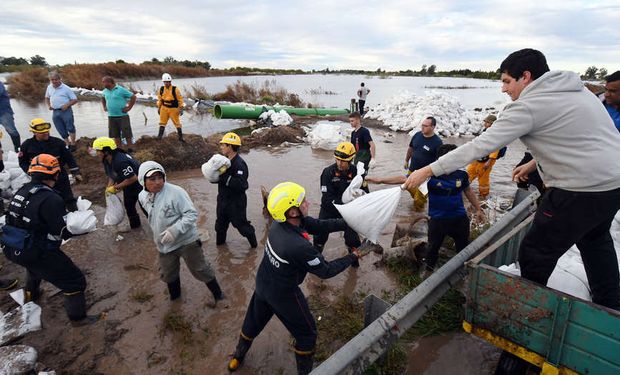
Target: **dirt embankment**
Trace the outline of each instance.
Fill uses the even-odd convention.
[[[198,168],[216,153],[219,149],[220,133],[204,138],[199,135],[187,134],[184,138],[186,143],[180,143],[175,133],[161,139],[149,136],[143,136],[136,143],[133,157],[142,162],[149,160],[157,161],[168,171],[177,171]],[[84,182],[73,186],[74,194],[83,196],[96,203],[101,203],[104,197],[103,192],[107,183],[107,178],[103,171],[103,167],[99,158],[90,155],[89,150],[94,138],[80,138],[77,143],[78,148],[74,155],[84,178]],[[242,136],[242,146],[240,150],[243,154],[252,148],[262,147],[270,145],[278,145],[284,142],[295,143],[301,143],[304,132],[300,126],[285,126],[266,129],[253,135]]]

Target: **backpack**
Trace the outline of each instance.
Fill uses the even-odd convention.
[[[171,101],[167,101],[162,99],[162,104],[167,107],[174,108],[178,108],[179,106],[179,102],[177,98],[176,90],[176,86],[171,86],[172,88],[172,94],[174,99]],[[160,97],[163,95],[164,91],[164,86],[160,86]]]

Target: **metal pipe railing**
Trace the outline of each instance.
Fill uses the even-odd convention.
[[[536,200],[540,194],[535,191],[505,215],[496,223],[419,285],[410,292],[381,316],[343,346],[314,370],[312,374],[318,375],[347,374],[360,374],[385,352],[392,345],[459,280],[463,279],[466,274],[464,263],[495,240],[500,238],[536,210]]]

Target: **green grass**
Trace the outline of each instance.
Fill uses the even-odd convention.
[[[131,295],[131,299],[136,302],[140,303],[144,303],[150,301],[154,296],[144,291],[136,291]]]
[[[174,311],[170,311],[164,316],[163,320],[163,324],[160,333],[163,335],[168,332],[172,332],[180,337],[183,344],[188,345],[193,343],[193,331],[191,323],[182,315],[179,313]]]

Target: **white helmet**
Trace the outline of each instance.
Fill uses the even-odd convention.
[[[172,80],[172,78],[170,74],[166,73],[165,73],[163,74],[162,75],[162,81],[165,82],[171,82]]]

